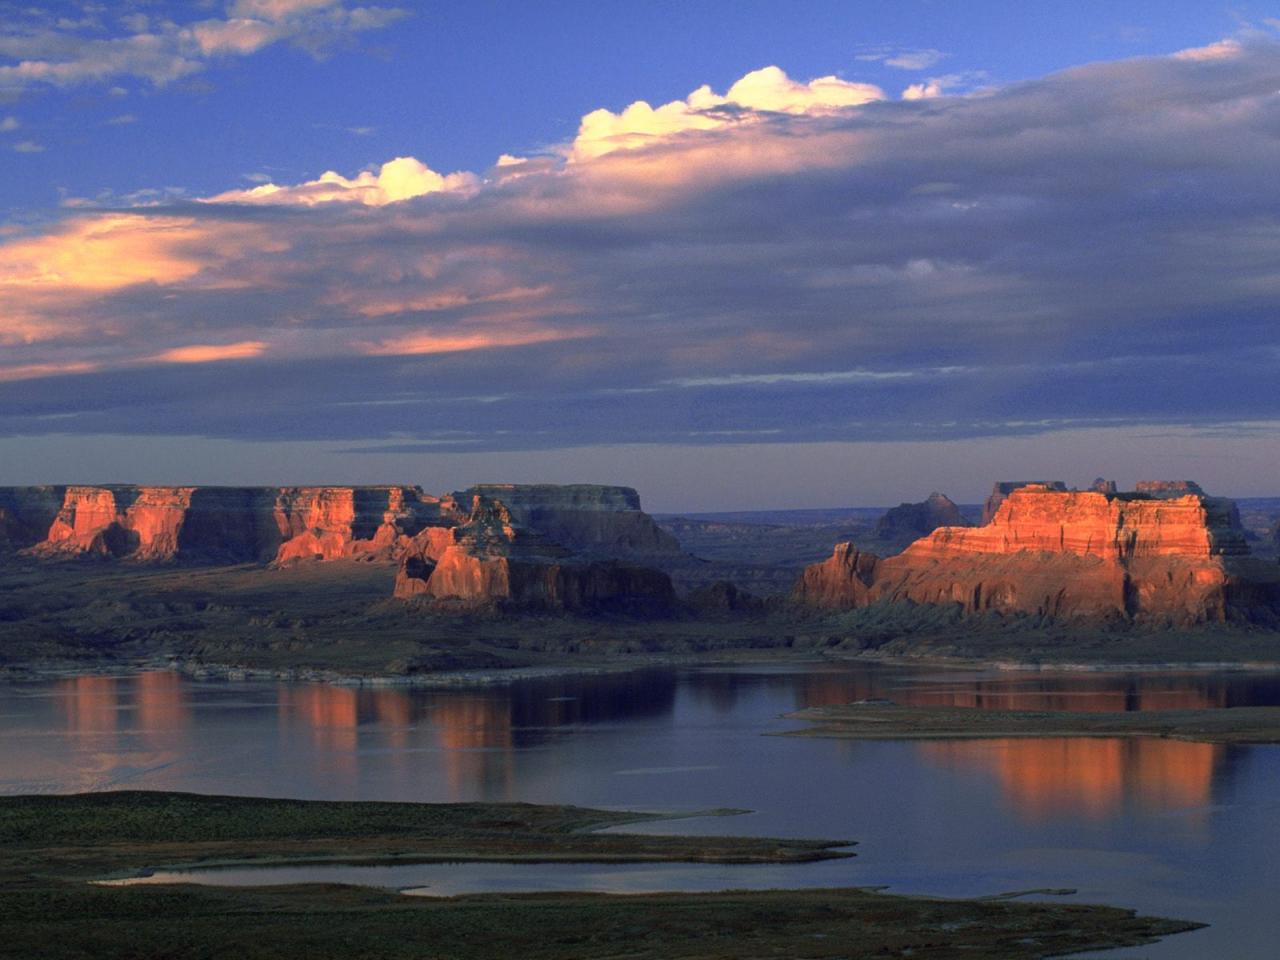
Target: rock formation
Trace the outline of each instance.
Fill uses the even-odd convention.
[[[1063,618],[1078,616],[1177,623],[1274,616],[1280,612],[1280,570],[1251,558],[1233,502],[1209,497],[1192,486],[1145,485],[1147,492],[1068,491],[1062,483],[1029,483],[995,490],[1002,498],[989,523],[981,527],[941,527],[912,544],[901,555],[882,559],[841,543],[831,558],[806,569],[795,591],[799,601],[827,608],[855,608],[881,601],[927,604],[955,603],[968,612],[1028,613]]]
[[[108,485],[0,489],[0,548],[48,559],[91,557],[148,562],[178,561],[288,564],[308,560],[358,559],[401,563],[394,595],[470,604],[495,603],[553,610],[666,608],[675,601],[669,576],[652,568],[618,561],[680,554],[678,542],[641,511],[637,493],[628,487],[485,485],[457,495],[432,496],[413,486],[239,488]]]
[[[679,554],[680,543],[642,511],[638,492],[630,487],[582,484],[568,485],[533,484],[481,484],[456,494],[458,502],[470,504],[475,496],[502,501],[516,524],[533,529],[578,553],[605,556],[645,556]]]
[[[990,523],[1006,497],[1016,489],[1032,485],[1049,487],[1054,490],[1067,491],[1066,484],[1060,481],[999,481],[994,484],[992,492],[985,501],[981,525],[986,525]]]
[[[918,503],[903,503],[887,512],[877,523],[874,535],[877,540],[892,541],[908,538],[913,540],[930,533],[939,527],[946,526],[958,527],[972,525],[961,514],[956,504],[943,494],[934,491],[925,501]]]
[[[394,560],[403,555],[413,537],[426,526],[459,523],[463,515],[452,497],[437,498],[426,494],[419,487],[312,487],[284,488],[278,493],[274,514],[282,539],[275,557],[277,564],[304,560],[329,560],[347,558]]]
[[[101,557],[140,561],[255,562],[292,563],[305,560],[362,559],[393,562],[408,553],[423,554],[424,539],[440,541],[444,531],[467,522],[476,492],[491,498],[500,490],[518,525],[545,535],[574,553],[601,558],[679,553],[679,544],[640,509],[637,492],[626,487],[492,485],[457,495],[432,496],[415,486],[237,487],[83,485],[79,486],[0,488],[0,551],[24,550],[41,558]]]
[[[570,611],[615,608],[650,612],[669,608],[675,600],[670,578],[658,570],[592,558],[599,550],[579,555],[563,543],[555,541],[542,530],[520,524],[505,501],[475,493],[467,522],[453,528],[435,528],[414,540],[416,549],[406,554],[396,580],[395,596],[403,599],[424,598],[439,601],[456,601],[466,605],[497,603],[506,606]]]

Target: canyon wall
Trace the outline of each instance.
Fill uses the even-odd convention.
[[[311,560],[358,559],[401,563],[395,595],[476,602],[498,601],[556,609],[636,605],[665,606],[673,599],[669,577],[655,570],[616,561],[680,556],[679,544],[640,509],[639,497],[632,488],[603,486],[494,485],[437,497],[410,486],[224,488],[114,485],[17,488],[0,488],[0,548],[46,559],[90,557],[148,562],[294,563]]]
[[[1280,567],[1251,559],[1234,503],[1173,484],[1146,485],[1145,492],[1118,493],[1107,490],[1069,491],[1060,483],[1030,483],[1005,489],[989,523],[980,527],[941,527],[910,545],[902,554],[882,559],[840,544],[830,559],[805,569],[794,594],[800,602],[825,608],[857,608],[881,601],[960,605],[966,612],[1028,613],[1058,618],[1085,617],[1176,623],[1271,618],[1280,613]]]
[[[287,562],[305,558],[330,559],[367,556],[394,560],[398,548],[427,524],[447,515],[447,501],[429,497],[414,487],[291,487],[281,488],[105,485],[39,489],[61,492],[59,504],[47,518],[49,498],[26,497],[8,511],[26,535],[8,538],[11,545],[43,558],[90,556],[157,562],[184,560],[207,562]],[[0,503],[11,504],[20,499],[16,492],[33,488],[7,488],[0,492]],[[43,524],[43,536],[31,535]]]
[[[564,529],[551,522],[544,529],[521,523],[506,500],[475,493],[467,522],[446,530],[432,529],[414,539],[414,547],[403,557],[394,593],[397,598],[455,602],[464,606],[490,603],[551,610],[624,609],[635,612],[659,612],[669,608],[675,600],[670,578],[659,570],[600,559],[600,540],[589,541],[586,551],[575,550],[576,543],[562,538]],[[548,492],[542,490],[537,495],[541,501]]]
[[[531,484],[480,484],[454,495],[460,503],[471,503],[475,496],[502,501],[516,524],[539,532],[579,553],[605,556],[634,555],[638,556],[680,554],[680,543],[642,511],[638,492],[628,487],[581,484],[571,485]]]

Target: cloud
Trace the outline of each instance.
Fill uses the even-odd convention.
[[[1243,50],[1242,44],[1234,39],[1225,39],[1203,46],[1184,49],[1172,55],[1177,59],[1195,61],[1210,61],[1231,59],[1240,55]]]
[[[265,0],[231,3],[225,18],[209,18],[181,23],[136,12],[117,18],[115,32],[94,18],[77,21],[55,18],[36,7],[16,12],[0,28],[0,91],[20,91],[37,86],[67,88],[132,76],[162,87],[206,69],[212,62],[249,55],[284,41],[316,54],[352,35],[385,27],[408,14],[404,9],[388,7],[351,7],[337,0]]]
[[[209,198],[210,203],[275,204],[309,206],[336,202],[357,203],[369,206],[381,206],[433,193],[467,191],[475,188],[479,181],[474,175],[462,172],[442,176],[413,157],[398,157],[381,165],[377,173],[367,170],[350,179],[334,171],[326,171],[318,179],[295,185],[281,186],[269,181],[248,189],[227,191]]]
[[[636,101],[619,113],[602,108],[584,116],[571,149],[571,160],[586,161],[619,150],[651,146],[664,139],[690,131],[707,131],[751,121],[760,113],[782,113],[795,115],[824,114],[884,98],[883,91],[871,84],[848,82],[833,76],[820,77],[805,84],[792,80],[777,66],[769,66],[749,73],[733,84],[723,96],[713,92],[709,86],[700,87],[682,101],[673,101],[655,108],[644,101]]]
[[[928,78],[924,81],[908,85],[901,94],[902,99],[907,100],[931,99],[949,93],[966,92],[985,81],[987,75],[981,71],[971,71]]]
[[[207,363],[258,357],[266,350],[267,344],[261,341],[245,341],[237,343],[220,345],[190,345],[171,348],[144,359],[149,362],[186,364]]]
[[[947,54],[937,49],[929,48],[870,47],[855,55],[856,60],[882,63],[886,66],[911,71],[926,70],[946,58]]]
[[[44,152],[46,148],[41,144],[30,139],[17,142],[12,148],[15,152],[22,153],[39,153]]]
[[[241,18],[258,18],[274,22],[282,21],[289,18],[322,10],[328,10],[338,5],[336,0],[236,0],[230,7],[229,12],[231,16]]]
[[[364,352],[373,356],[409,356],[459,352],[546,343],[590,336],[592,332],[586,329],[543,329],[533,328],[469,333],[442,333],[429,331],[407,334],[377,343],[364,345]]]
[[[11,132],[18,129],[21,125],[15,116],[9,115],[0,119],[0,132]]]
[[[835,79],[800,82],[773,68],[752,73],[720,95],[704,87],[674,104],[587,115],[577,137],[537,157],[506,156],[484,174],[441,174],[407,156],[364,171],[224,192],[199,202],[155,196],[134,210],[83,210],[0,237],[0,435],[49,432],[330,440],[352,445],[463,443],[478,450],[549,449],[573,444],[936,441],[1097,428],[1157,430],[1280,420],[1280,345],[1273,307],[1280,295],[1280,185],[1272,174],[1280,112],[1280,44],[1247,37],[1229,57],[1165,56],[1092,64],[977,95],[903,103]]]

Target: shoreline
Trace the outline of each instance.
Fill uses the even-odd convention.
[[[969,707],[910,707],[882,701],[867,701],[835,706],[812,707],[786,714],[785,718],[810,724],[799,729],[766,734],[773,736],[829,739],[917,741],[963,740],[1155,738],[1194,743],[1253,745],[1280,745],[1280,707],[1235,707],[1114,712],[987,710]]]
[[[322,881],[277,886],[208,886],[199,883],[103,884],[94,880],[175,858],[209,862],[209,855],[440,853],[444,859],[532,863],[541,853],[575,854],[578,862],[617,862],[608,853],[628,855],[631,862],[730,862],[749,865],[848,858],[845,841],[582,832],[583,827],[666,818],[624,811],[533,804],[417,804],[366,801],[298,801],[142,791],[0,798],[0,957],[109,958],[173,955],[174,943],[196,948],[200,955],[345,960],[353,945],[386,960],[449,956],[463,960],[535,955],[540,960],[629,955],[635,951],[637,929],[645,931],[646,956],[704,956],[696,950],[714,938],[717,956],[794,956],[796,944],[817,946],[805,956],[845,957],[856,942],[861,955],[951,955],[956,948],[991,960],[1030,960],[1113,947],[1142,946],[1205,924],[1139,914],[1135,909],[1019,899],[1029,893],[1054,897],[1060,890],[1027,891],[962,899],[888,893],[881,887],[815,887],[702,893],[497,893],[426,895]]]
[[[777,664],[856,665],[1037,674],[1133,673],[1152,674],[1201,673],[1280,674],[1280,660],[1159,661],[1025,661],[938,655],[884,655],[868,652],[853,655],[780,646],[685,653],[630,654],[584,662],[432,671],[414,674],[357,674],[324,667],[270,668],[154,657],[130,660],[61,661],[0,665],[0,684],[40,683],[82,676],[133,676],[155,672],[173,672],[198,683],[314,683],[346,687],[440,689],[501,687],[535,680],[614,675],[648,670]]]

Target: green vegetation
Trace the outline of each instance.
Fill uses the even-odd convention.
[[[915,739],[969,739],[1027,737],[1156,737],[1210,743],[1280,743],[1280,707],[1253,707],[1119,712],[1003,711],[972,708],[908,707],[884,703],[869,702],[811,708],[787,715],[814,725],[785,735],[855,739],[892,740]]]
[[[273,856],[378,859],[450,850],[449,859],[596,859],[600,853],[651,859],[808,859],[840,855],[830,842],[583,834],[583,829],[651,818],[647,815],[554,806],[487,804],[441,805],[309,802],[134,792],[92,795],[0,798],[0,958],[64,960],[227,957],[323,960],[522,957],[531,960],[612,957],[644,958],[839,957],[983,958],[1005,960],[1145,943],[1198,925],[1136,916],[1129,910],[1071,904],[901,897],[857,889],[614,896],[581,894],[481,895],[447,898],[410,897],[383,890],[324,884],[247,888],[170,885],[102,888],[86,879],[173,861]]]
[[[553,805],[509,804],[428,804],[311,801],[213,796],[166,792],[124,791],[63,796],[0,797],[0,844],[10,865],[35,866],[42,857],[51,856],[65,869],[75,867],[83,876],[104,869],[104,854],[115,870],[182,863],[236,860],[363,862],[419,862],[471,860],[524,860],[612,862],[670,861],[735,863],[807,861],[851,856],[834,848],[847,845],[846,841],[781,840],[765,838],[653,836],[587,832],[662,816]]]

